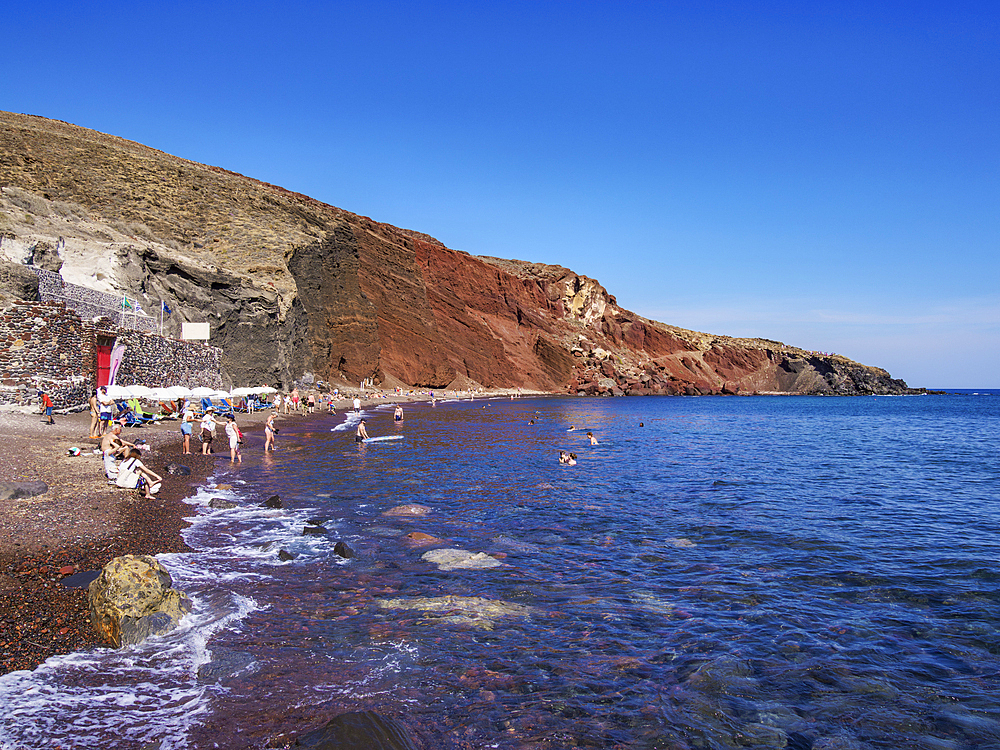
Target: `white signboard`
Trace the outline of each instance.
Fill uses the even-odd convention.
[[[210,337],[209,329],[210,323],[204,323],[182,322],[182,333],[181,338],[184,340],[208,340]]]

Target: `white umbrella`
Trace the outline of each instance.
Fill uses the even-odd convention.
[[[118,385],[107,385],[107,395],[114,399],[125,399],[134,397],[129,387]]]
[[[198,398],[205,397],[214,397],[217,392],[216,390],[208,387],[200,386],[191,390],[191,395]]]
[[[230,395],[235,396],[244,396],[252,394],[257,392],[257,389],[253,388],[245,387],[240,387],[238,388],[234,388],[230,393]]]
[[[194,394],[191,389],[184,386],[177,385],[166,388],[165,391],[171,399],[185,398]]]
[[[264,387],[255,388],[254,391],[256,393],[263,394],[267,394],[276,393],[278,389],[268,386],[262,386]]]
[[[226,399],[230,398],[231,394],[229,392],[218,390],[212,394],[212,398]]]
[[[132,386],[128,386],[128,390],[132,393],[133,397],[144,398],[150,398],[154,393],[154,389],[148,387],[143,385],[134,385]]]

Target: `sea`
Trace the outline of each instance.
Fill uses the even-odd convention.
[[[195,605],[178,629],[137,646],[52,657],[36,670],[0,676],[0,748],[278,748],[345,711],[372,710],[401,722],[419,748],[679,750],[693,748],[1000,750],[1000,391],[984,389],[905,397],[806,397],[802,396],[466,399],[407,404],[398,424],[390,406],[282,421],[275,453],[263,454],[259,435],[250,435],[242,466],[220,460],[215,476],[191,498],[191,525],[184,533],[192,552],[158,557]],[[370,435],[402,438],[357,445],[353,432],[362,415]],[[576,466],[559,464],[559,450],[575,453]],[[235,508],[212,510],[211,498],[229,499]],[[260,507],[271,495],[280,495],[283,509]]]

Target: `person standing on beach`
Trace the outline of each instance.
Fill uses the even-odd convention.
[[[274,424],[276,413],[272,412],[268,417],[265,424],[265,444],[264,449],[265,451],[274,450],[274,436],[277,429]]]
[[[361,401],[359,397],[355,396],[353,403],[354,411],[359,413],[361,409]]]
[[[97,390],[89,398],[88,403],[90,410],[91,421],[90,425],[89,434],[90,438],[95,438],[100,437],[98,432],[99,416],[99,411],[97,395]]]
[[[106,386],[101,386],[98,394],[99,416],[100,425],[99,430],[99,435],[104,436],[107,432],[112,416],[114,401],[108,394],[108,390]]]
[[[297,412],[299,409],[300,399],[300,395],[296,386],[292,391],[291,394],[292,408]]]
[[[190,447],[190,442],[193,429],[193,424],[195,420],[194,412],[191,406],[190,401],[186,401],[183,408],[181,431],[183,438],[182,454],[188,455],[192,453]]]
[[[307,404],[307,413],[311,414],[314,413],[316,405],[316,401],[314,393],[310,392],[306,400]]]
[[[54,404],[46,391],[39,391],[43,412],[47,418],[46,424],[50,425],[54,425],[53,412]]]
[[[214,436],[215,430],[217,423],[214,417],[213,408],[209,407],[206,411],[200,423],[202,446],[202,454],[205,455],[213,453],[211,446]]]
[[[227,423],[225,427],[225,431],[229,440],[231,459],[232,463],[238,462],[243,463],[239,446],[242,439],[242,434],[238,427],[235,419],[235,415],[230,413],[226,415]]]

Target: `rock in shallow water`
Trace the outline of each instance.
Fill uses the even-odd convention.
[[[447,571],[458,569],[483,569],[496,567],[502,565],[500,561],[484,553],[474,553],[459,549],[448,548],[432,550],[422,555],[422,559],[438,565],[439,569]]]
[[[382,716],[372,711],[363,711],[343,714],[334,718],[323,727],[300,736],[296,741],[295,746],[309,750],[416,750],[406,727],[396,719]]]

